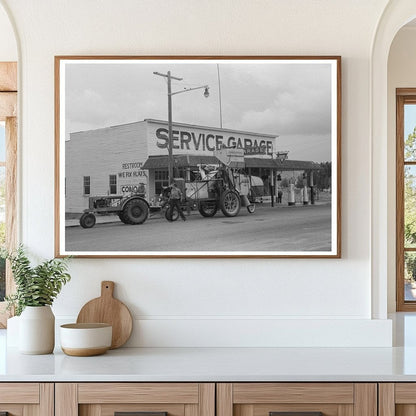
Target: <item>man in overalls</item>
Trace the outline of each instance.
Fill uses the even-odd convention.
[[[172,183],[169,202],[169,217],[172,218],[174,208],[176,207],[183,221],[186,221],[186,218],[183,213],[180,204],[180,202],[182,198],[182,193],[175,182]]]

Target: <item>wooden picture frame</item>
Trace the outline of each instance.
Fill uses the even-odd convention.
[[[4,219],[5,223],[5,248],[9,251],[15,250],[17,243],[18,214],[17,187],[18,180],[17,175],[18,145],[17,94],[18,86],[17,77],[18,69],[17,62],[0,62],[0,123],[4,123],[5,137],[5,161],[1,161],[0,164],[5,170],[5,215]],[[2,290],[2,296],[12,294],[15,290],[15,284],[9,262],[6,262],[5,273],[5,286]],[[6,310],[7,303],[3,299],[0,303],[0,328],[5,328],[7,325],[7,320],[10,316],[11,312]]]
[[[405,114],[405,106],[416,108],[416,88],[396,88],[396,310],[399,312],[412,312],[416,311],[416,302],[414,298],[414,284],[409,277],[406,280],[406,274],[411,276],[414,266],[412,261],[406,260],[406,256],[414,257],[416,249],[410,241],[405,237],[406,219],[406,200],[411,202],[411,193],[409,194],[413,187],[412,180],[414,177],[414,169],[416,165],[416,161],[411,157],[406,159],[405,155],[411,148],[411,144],[405,145],[408,138],[409,131],[405,132],[406,128],[409,128],[409,121]]]
[[[339,258],[341,254],[341,57],[333,56],[55,56],[55,256],[104,257],[183,258]],[[187,222],[175,221],[181,213]],[[168,196],[177,194],[179,202]],[[180,191],[171,190],[174,182]]]

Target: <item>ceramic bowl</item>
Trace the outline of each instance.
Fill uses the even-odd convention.
[[[60,334],[61,348],[65,354],[73,356],[90,356],[103,354],[110,348],[112,339],[112,326],[105,323],[72,323],[70,324],[61,325],[60,330]]]

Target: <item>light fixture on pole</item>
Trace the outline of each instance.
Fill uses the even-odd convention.
[[[184,79],[172,76],[170,70],[165,74],[157,72],[153,72],[153,74],[167,78],[168,90],[168,175],[169,185],[171,185],[173,181],[173,169],[172,136],[172,100],[172,96],[174,95],[199,89],[204,89],[204,97],[207,98],[209,97],[209,86],[207,85],[191,88],[186,88],[182,90],[174,92],[171,91],[171,79],[181,81]]]

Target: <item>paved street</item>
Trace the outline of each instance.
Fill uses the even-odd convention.
[[[175,222],[168,222],[157,213],[143,224],[138,226],[126,225],[120,222],[97,224],[92,229],[84,229],[79,226],[66,228],[66,250],[73,251],[232,251],[330,251],[331,221],[331,208],[329,204],[324,205],[285,207],[272,208],[268,206],[257,205],[255,214],[249,214],[246,208],[242,208],[238,216],[231,218],[224,217],[220,211],[215,217],[205,218],[194,212],[188,217],[186,223],[179,219]]]

